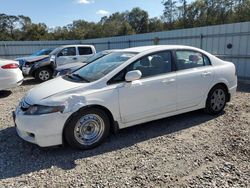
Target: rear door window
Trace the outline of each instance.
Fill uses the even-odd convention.
[[[93,54],[92,48],[88,47],[78,47],[79,53],[79,55],[89,55]]]
[[[207,56],[206,56],[199,52],[187,50],[179,50],[177,51],[176,52],[176,58],[177,62],[176,62],[178,71],[179,70],[183,70],[193,68],[201,67],[206,66],[211,64],[210,61]]]

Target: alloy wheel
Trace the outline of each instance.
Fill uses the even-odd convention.
[[[226,101],[226,95],[223,89],[218,89],[214,90],[214,91],[211,97],[211,108],[215,111],[219,111],[223,109],[221,108],[224,108]]]
[[[43,70],[39,72],[39,78],[43,81],[45,81],[49,79],[50,78],[50,74],[47,70]]]

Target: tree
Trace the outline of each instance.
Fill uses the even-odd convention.
[[[32,24],[32,22],[30,18],[23,15],[19,15],[18,18],[19,18],[19,22],[21,26],[21,30],[24,32],[26,32],[27,28]]]
[[[250,0],[235,0],[235,4],[234,9],[235,15],[233,16],[233,20],[231,21],[236,22],[250,21]]]
[[[3,40],[14,40],[16,39],[15,34],[15,29],[17,24],[18,18],[17,16],[2,14],[0,14],[0,30],[1,34],[0,39]]]
[[[53,40],[70,40],[72,38],[69,30],[68,26],[65,26],[61,27],[57,27],[52,30],[49,34],[49,38]]]
[[[126,35],[133,34],[135,33],[132,27],[128,22],[128,12],[123,12],[121,13],[118,12],[114,13],[108,17],[107,16],[103,17],[99,23],[101,25],[102,29],[102,34],[98,37],[108,37],[113,36]]]
[[[132,27],[136,33],[144,33],[148,32],[148,28],[149,16],[147,12],[137,7],[137,8],[132,9],[131,12],[128,13],[128,22]]]
[[[175,22],[177,15],[177,8],[176,3],[178,2],[174,0],[165,0],[162,2],[164,6],[163,17],[163,19],[166,23],[168,28],[171,29],[173,28],[173,23]]]
[[[46,40],[47,38],[48,29],[46,25],[42,23],[34,24],[32,23],[27,29],[26,35],[25,36],[25,40]]]
[[[127,22],[124,22],[121,26],[118,32],[118,35],[121,35],[119,36],[124,35],[128,35],[135,34],[135,32],[131,25]]]
[[[85,39],[116,36],[135,34],[140,33],[155,32],[172,29],[198,27],[219,24],[248,21],[250,20],[250,0],[195,0],[191,1],[185,0],[163,0],[162,2],[164,9],[161,19],[156,17],[154,18],[150,18],[147,12],[137,7],[130,11],[120,12],[116,12],[109,16],[102,17],[100,21],[96,23],[83,20],[76,20],[65,26],[53,28],[49,28],[43,23],[33,23],[29,17],[22,15],[16,16],[12,15],[0,14],[0,40],[64,40]]]
[[[156,17],[149,19],[149,27],[148,25],[149,32],[156,32],[163,31],[164,29],[164,24],[161,19],[160,19]]]
[[[187,0],[180,0],[180,4],[181,2],[182,4],[179,8],[179,9],[181,13],[181,18],[180,21],[181,19],[181,24],[183,27],[184,28],[188,27],[187,26]]]

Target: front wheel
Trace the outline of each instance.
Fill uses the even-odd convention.
[[[51,69],[44,67],[46,68],[41,68],[36,71],[35,74],[35,79],[40,82],[44,82],[52,78],[52,73]]]
[[[75,148],[82,149],[82,150],[91,149],[101,144],[106,137],[108,136],[110,128],[110,123],[109,119],[107,115],[103,110],[95,108],[91,109],[84,109],[79,111],[71,117],[66,126],[64,130],[64,135],[66,140],[69,145]]]
[[[206,102],[206,106],[205,111],[211,114],[216,114],[214,115],[221,113],[225,107],[227,100],[227,93],[226,89],[222,86],[218,85],[219,86],[216,86],[209,92],[208,97]]]

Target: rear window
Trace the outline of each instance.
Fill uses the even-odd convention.
[[[78,47],[79,53],[79,55],[88,55],[93,54],[93,52],[91,48],[89,47]]]

